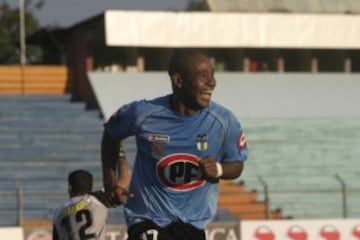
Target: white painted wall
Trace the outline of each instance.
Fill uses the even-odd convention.
[[[120,10],[107,10],[105,14],[105,31],[106,45],[111,46],[161,47],[203,47],[214,48],[219,47],[228,48],[248,47],[263,48],[297,48],[306,49],[311,48],[330,49],[360,49],[360,16],[348,14],[304,14],[264,13],[194,12],[128,11]]]
[[[216,73],[217,85],[213,99],[229,108],[239,117],[353,117],[360,117],[360,74],[323,74],[259,73],[250,74],[238,73]],[[147,99],[166,94],[171,92],[170,81],[166,72],[134,73],[112,73],[90,72],[89,76],[91,84],[105,118],[109,117],[121,105],[139,99]]]

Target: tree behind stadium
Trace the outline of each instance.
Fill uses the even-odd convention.
[[[0,5],[0,64],[20,64],[20,29],[19,12],[19,8],[13,8],[9,5],[7,1],[3,1]],[[25,6],[25,12],[26,36],[38,30],[40,27],[39,23],[33,12],[33,11],[42,7],[44,1],[39,1],[35,2],[31,0],[27,0]],[[41,54],[41,50],[37,47],[31,46],[27,46],[26,52],[27,58],[29,63],[34,63],[39,62]]]

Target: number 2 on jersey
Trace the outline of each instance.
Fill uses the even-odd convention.
[[[79,239],[83,240],[96,238],[94,233],[86,233],[86,231],[93,223],[92,217],[90,211],[86,209],[85,209],[77,212],[76,211],[75,218],[75,222],[78,223],[84,222],[81,226],[79,230]],[[61,224],[61,225],[65,227],[69,233],[72,232],[72,228],[70,220],[71,215],[62,219]]]

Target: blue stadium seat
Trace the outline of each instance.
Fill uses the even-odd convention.
[[[75,169],[84,168],[92,172],[96,180],[95,187],[101,188],[101,175],[100,146],[103,120],[98,110],[92,110],[86,109],[85,103],[73,102],[68,94],[61,96],[0,96],[0,192],[6,191],[7,195],[1,194],[0,199],[0,225],[16,225],[18,213],[17,209],[18,197],[17,190],[21,190],[21,201],[24,219],[52,219],[53,210],[68,198],[67,189],[67,173]]]

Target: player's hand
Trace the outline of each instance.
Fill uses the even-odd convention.
[[[210,156],[207,156],[200,159],[200,165],[204,174],[205,178],[216,178],[218,173],[217,170],[216,161],[214,157]]]
[[[120,205],[128,203],[127,202],[128,198],[132,198],[134,194],[129,193],[127,189],[121,185],[117,184],[113,184],[115,185],[107,186],[106,185],[105,190],[101,201],[106,207],[110,208],[114,208]]]
[[[90,192],[89,194],[90,194],[96,197],[102,204],[108,208],[116,207],[115,198],[114,199],[114,194],[112,194],[108,191],[99,190],[99,191]]]
[[[126,187],[122,187],[124,186],[119,183],[117,183],[113,186],[113,190],[112,192],[115,204],[119,205],[127,203],[128,199],[134,197],[134,195],[128,191]]]

